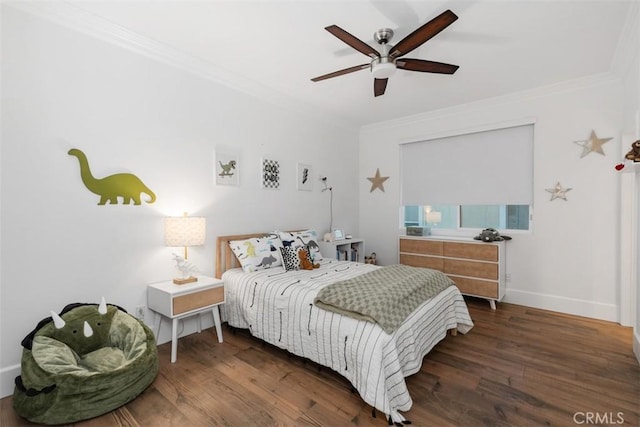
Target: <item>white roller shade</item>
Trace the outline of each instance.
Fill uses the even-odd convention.
[[[533,160],[533,138],[534,126],[526,125],[454,136],[401,145],[401,156],[402,202],[404,206],[441,204],[458,205],[512,205],[517,204],[528,205],[532,204]]]

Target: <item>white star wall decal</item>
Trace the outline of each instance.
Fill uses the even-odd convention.
[[[591,152],[596,152],[604,156],[605,154],[602,148],[603,144],[613,139],[612,137],[608,138],[598,138],[594,130],[592,130],[589,139],[585,140],[578,141],[574,141],[574,143],[579,145],[584,148],[581,155],[581,159]]]
[[[555,186],[552,188],[546,189],[544,190],[552,194],[550,201],[552,201],[556,199],[561,199],[567,201],[566,193],[571,190],[573,189],[571,188],[565,188],[559,183],[561,182],[557,182]]]

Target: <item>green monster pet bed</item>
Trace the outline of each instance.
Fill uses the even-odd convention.
[[[45,424],[65,424],[95,417],[113,410],[134,399],[154,381],[158,371],[157,351],[153,332],[142,322],[130,315],[123,309],[114,305],[107,305],[103,299],[101,304],[68,304],[59,315],[51,311],[52,317],[43,319],[31,333],[22,341],[23,349],[21,364],[21,375],[16,377],[13,398],[13,407],[19,415],[33,422]]]

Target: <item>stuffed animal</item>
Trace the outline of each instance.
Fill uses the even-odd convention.
[[[307,270],[312,270],[320,267],[320,265],[316,263],[316,264],[313,263],[310,258],[308,250],[304,248],[300,248],[298,252],[298,256],[300,261],[300,269]]]
[[[511,236],[501,236],[499,232],[495,229],[491,228],[488,228],[481,231],[479,235],[474,237],[475,240],[480,240],[485,242],[502,241],[507,240],[511,240]]]
[[[631,144],[631,150],[625,155],[625,159],[631,160],[635,162],[640,162],[640,140],[637,140]]]

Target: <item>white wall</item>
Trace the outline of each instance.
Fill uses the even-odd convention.
[[[367,240],[367,248],[376,251],[380,261],[386,265],[398,261],[397,237],[399,233],[399,143],[429,139],[436,136],[465,132],[487,126],[499,127],[509,122],[530,118],[535,119],[533,228],[530,233],[513,234],[513,240],[507,243],[507,273],[512,276],[507,286],[506,301],[609,320],[617,320],[618,239],[616,234],[618,217],[618,178],[613,167],[619,160],[623,110],[621,101],[623,88],[620,80],[607,75],[593,77],[545,88],[362,128],[360,136],[360,232]],[[582,148],[573,142],[587,139],[592,129],[601,137],[614,137],[604,145],[605,157],[594,152],[580,159]],[[385,184],[386,193],[369,192],[370,186],[364,178],[377,169],[391,177]],[[571,187],[567,201],[560,200],[550,201],[550,194],[545,191],[559,181],[565,187]],[[489,158],[477,160],[487,163],[487,173],[494,166]]]
[[[189,258],[204,274],[213,275],[216,235],[309,227],[324,231],[329,227],[329,193],[321,193],[317,174],[325,174],[334,189],[334,223],[357,234],[357,130],[336,127],[304,114],[289,111],[164,64],[2,4],[2,89],[1,204],[0,397],[13,392],[13,378],[19,371],[22,338],[43,318],[72,302],[98,302],[101,295],[131,312],[139,305],[146,305],[146,284],[171,278],[177,273],[170,255],[176,249],[163,247],[162,218],[166,215],[181,215],[183,211],[208,217],[207,245],[191,249]],[[157,203],[138,206],[97,206],[98,198],[82,185],[77,160],[66,153],[73,146],[86,152],[95,177],[101,177],[118,172],[133,172],[157,194]],[[216,186],[213,181],[213,158],[215,146],[232,147],[241,151],[240,187]],[[281,190],[264,190],[259,187],[260,159],[265,155],[281,161]],[[296,162],[310,163],[315,171],[313,192],[295,190]],[[195,330],[195,320],[185,320],[185,334]],[[167,323],[159,341],[169,339]],[[146,322],[153,325],[153,313],[146,312]]]
[[[636,277],[629,277],[632,288],[629,295],[635,305],[634,334],[634,351],[640,363],[640,271],[638,267],[640,256],[640,170],[636,169],[636,177],[621,176],[623,186],[622,189],[628,192],[622,196],[623,208],[627,210],[628,217],[632,223],[621,230],[621,238],[631,252],[622,254],[625,270],[621,274],[630,273]],[[626,49],[624,57],[626,61],[625,66],[619,71],[623,78],[624,131],[628,142],[640,139],[640,9],[640,5],[635,4],[632,11],[633,20],[629,19],[630,30],[628,29],[629,36],[627,40],[628,44],[636,48]],[[622,148],[621,153],[626,153],[630,148],[630,144],[625,144]]]

